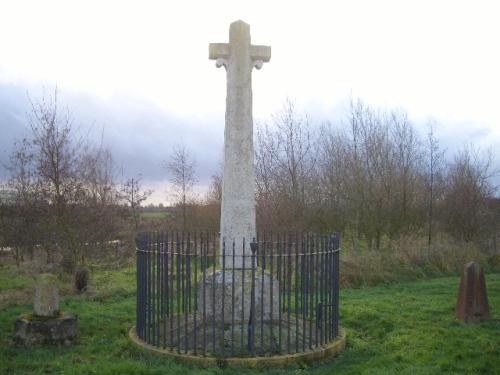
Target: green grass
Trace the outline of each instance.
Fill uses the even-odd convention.
[[[15,267],[11,266],[4,266],[0,265],[0,292],[15,289],[21,289],[29,287],[33,285],[34,281],[31,277],[24,275],[20,275],[17,271]]]
[[[388,374],[500,374],[500,274],[488,274],[486,278],[493,320],[477,324],[466,324],[455,321],[453,311],[459,281],[458,277],[446,277],[420,281],[384,285],[361,289],[344,289],[341,294],[341,323],[346,328],[348,336],[347,347],[335,360],[308,367],[295,365],[286,369],[280,368],[258,371],[265,374]],[[134,282],[135,276],[133,266],[119,270],[94,272],[89,293],[81,296],[69,295],[63,298],[61,304],[63,310],[78,313],[81,334],[75,345],[69,348],[44,347],[31,350],[12,346],[11,338],[15,316],[30,311],[31,304],[10,305],[0,310],[0,374],[252,374],[257,371],[249,369],[226,369],[214,368],[204,369],[178,364],[167,358],[155,356],[140,349],[130,342],[127,335],[129,328],[134,324],[135,312]],[[0,282],[4,283],[8,278],[1,276]],[[8,285],[17,285],[10,280]]]

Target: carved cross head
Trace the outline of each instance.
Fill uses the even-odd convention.
[[[262,67],[264,62],[269,62],[271,57],[271,49],[269,46],[257,45],[251,45],[250,26],[243,21],[239,20],[230,24],[229,39],[229,43],[209,43],[209,59],[216,60],[216,67],[224,66],[227,70],[229,64],[250,64],[250,66],[259,69]]]

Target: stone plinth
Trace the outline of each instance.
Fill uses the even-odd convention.
[[[70,345],[73,341],[77,334],[77,316],[70,314],[62,314],[57,317],[46,318],[38,317],[30,314],[21,316],[15,321],[15,326],[14,341],[18,344],[27,346],[44,345]]]
[[[455,309],[455,317],[460,320],[467,322],[472,322],[489,319],[490,317],[489,307],[485,280],[483,268],[477,262],[470,262],[464,265],[462,272],[457,302]]]
[[[34,316],[47,317],[51,317],[59,315],[59,291],[57,279],[53,274],[42,274],[37,277],[35,288],[35,294],[33,312]]]
[[[239,269],[230,269],[225,271],[224,279],[222,270],[217,270],[213,273],[206,276],[205,280],[200,283],[198,287],[198,310],[202,315],[203,311],[203,297],[205,294],[205,311],[207,320],[211,321],[215,315],[215,322],[229,324],[232,322],[232,314],[234,308],[234,322],[247,324],[249,320],[251,307],[252,295],[252,269],[246,269],[243,277],[243,271]],[[268,272],[265,272],[263,277],[261,268],[255,268],[255,283],[254,302],[255,322],[260,322],[261,318],[265,321],[277,320],[279,312],[278,298],[279,288],[278,280],[272,277]],[[233,278],[234,280],[234,296],[233,293]]]

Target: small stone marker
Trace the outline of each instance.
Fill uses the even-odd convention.
[[[56,317],[59,313],[59,289],[57,279],[53,274],[40,274],[36,280],[34,304],[33,315],[41,317]]]
[[[457,302],[455,309],[455,316],[456,318],[465,322],[474,322],[482,320],[486,320],[490,318],[489,306],[488,302],[486,286],[483,268],[477,263],[472,261],[464,265],[462,272]]]
[[[14,341],[19,344],[27,346],[31,346],[47,344],[66,345],[70,345],[77,335],[77,316],[72,314],[66,314],[59,311],[59,291],[57,279],[54,275],[48,274],[40,274],[36,281],[33,313],[29,314],[23,314],[16,319],[15,324]]]

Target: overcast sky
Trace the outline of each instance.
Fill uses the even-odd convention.
[[[358,98],[375,107],[404,109],[423,132],[430,117],[438,122],[437,135],[450,151],[469,140],[482,148],[500,149],[500,113],[498,106],[500,79],[500,5],[494,1],[249,1],[15,1],[0,1],[0,161],[5,161],[15,139],[26,133],[27,92],[34,98],[41,97],[43,86],[49,91],[58,85],[61,101],[69,105],[76,123],[98,137],[101,131],[124,175],[142,174],[145,182],[156,190],[154,201],[165,200],[167,173],[161,166],[175,143],[184,142],[197,160],[200,185],[204,186],[220,162],[223,139],[225,100],[225,72],[208,59],[208,43],[227,41],[229,23],[240,18],[250,24],[253,43],[271,45],[272,61],[253,73],[254,119],[267,119],[289,97],[316,122],[343,118],[349,97]]]

